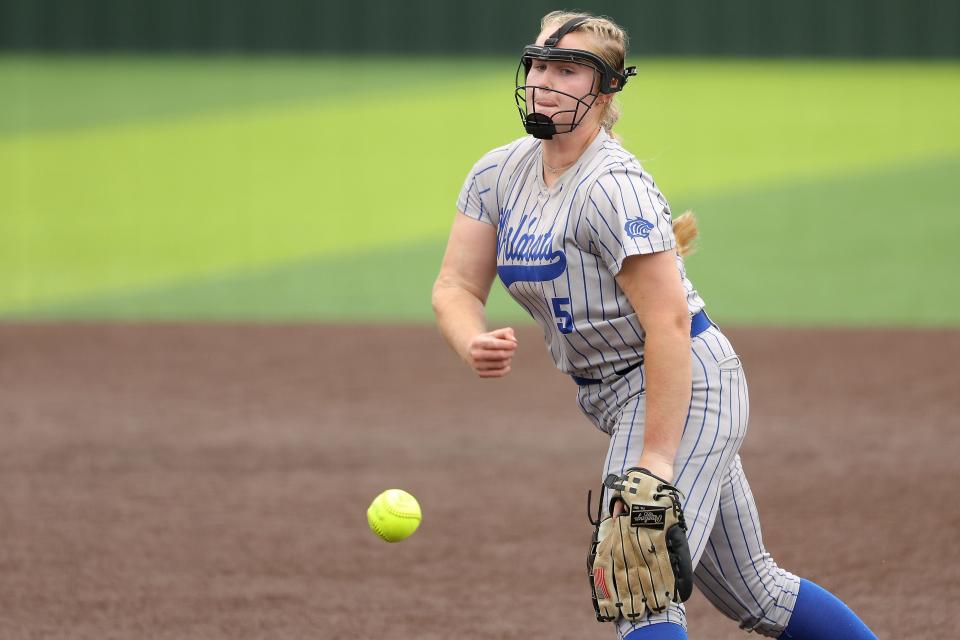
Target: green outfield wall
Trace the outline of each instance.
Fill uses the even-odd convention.
[[[22,51],[160,51],[375,53],[513,53],[530,38],[541,15],[564,5],[544,0],[486,0],[482,2],[456,2],[441,0],[357,0],[349,1],[293,0],[0,0],[0,49]],[[636,54],[689,55],[869,57],[957,57],[960,53],[960,4],[957,0],[609,0],[572,3],[577,7],[613,16],[630,30]]]

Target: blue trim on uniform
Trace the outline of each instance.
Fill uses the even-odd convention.
[[[712,322],[703,309],[702,309],[691,318],[691,333],[690,331],[691,338],[695,338],[713,325]]]
[[[677,623],[664,622],[636,628],[625,636],[623,640],[687,640],[688,636],[684,627]]]
[[[691,338],[695,338],[704,331],[714,325],[707,315],[705,311],[702,309],[691,318],[691,330],[690,332]],[[598,379],[586,378],[574,375],[571,376],[574,382],[579,386],[584,386],[602,383],[602,380]],[[622,375],[634,369],[642,363],[642,359],[641,361],[621,371],[617,371],[618,375]]]
[[[799,591],[792,615],[784,632],[779,636],[779,640],[877,640],[877,636],[864,624],[850,608],[835,596],[818,585],[801,578]]]

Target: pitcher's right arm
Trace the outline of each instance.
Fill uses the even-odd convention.
[[[439,274],[433,286],[432,305],[439,329],[448,343],[461,358],[482,378],[501,377],[509,373],[517,344],[513,329],[509,327],[487,331],[485,306],[496,271],[496,227],[458,213],[454,221]]]

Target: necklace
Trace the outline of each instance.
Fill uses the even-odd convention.
[[[553,167],[546,162],[543,158],[541,158],[543,166],[548,172],[552,174],[557,175],[561,174],[574,164],[577,161],[575,160],[565,165],[558,167]]]
[[[541,161],[545,170],[552,175],[558,175],[563,173],[578,161],[581,155],[586,148],[595,139],[596,135],[589,137],[581,147],[574,160],[564,165],[558,167],[554,167],[548,164],[543,157],[542,150],[541,153]]]

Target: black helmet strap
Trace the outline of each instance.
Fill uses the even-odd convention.
[[[577,17],[569,20],[558,28],[557,30],[546,39],[543,45],[545,47],[556,47],[558,42],[567,34],[575,29],[589,20],[587,17]]]

